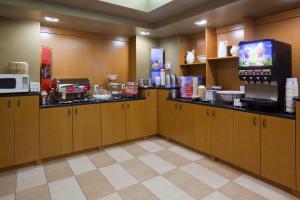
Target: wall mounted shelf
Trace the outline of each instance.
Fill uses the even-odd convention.
[[[236,59],[238,60],[239,57],[235,56],[229,56],[227,57],[215,57],[209,58],[206,60],[211,61],[219,61],[223,60]]]
[[[204,66],[207,64],[205,63],[195,63],[191,64],[182,64],[179,66],[183,67],[196,66]]]

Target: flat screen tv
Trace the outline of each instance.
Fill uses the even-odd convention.
[[[240,52],[239,61],[240,67],[269,67],[273,66],[273,45],[271,40],[263,40],[261,41],[240,43]]]

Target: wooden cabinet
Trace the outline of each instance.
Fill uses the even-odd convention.
[[[260,131],[260,115],[245,112],[241,112],[235,111],[234,114],[234,163],[238,166],[259,175],[260,173],[260,136],[261,138]]]
[[[190,147],[195,147],[195,113],[195,106],[194,104],[186,103],[180,103],[178,107],[179,109],[179,140],[181,143],[186,145]]]
[[[120,142],[125,141],[125,111],[124,113],[125,106],[123,102],[117,102],[115,103],[105,103],[101,105],[101,119],[102,129],[102,145],[107,145]]]
[[[165,136],[175,141],[179,141],[179,112],[178,114],[179,108],[179,103],[174,101],[167,101],[166,106],[167,108],[166,112],[167,114],[164,122],[165,132]]]
[[[49,108],[40,110],[40,159],[42,159],[62,155],[67,154],[73,152],[73,145],[72,122],[72,107],[59,107],[57,108]]]
[[[167,102],[168,102],[167,99],[169,95],[170,91],[165,89],[159,89],[158,92],[158,132],[163,136],[168,137],[168,129],[169,129],[167,121],[169,116],[168,109],[169,111],[169,106]]]
[[[296,138],[296,167],[297,183],[297,191],[299,191],[300,193],[300,127],[300,102],[298,101],[297,100],[296,107]]]
[[[234,122],[233,115],[233,111],[228,109],[214,108],[213,107],[212,114],[212,155],[213,155],[221,159],[229,162],[233,162],[233,126]]]
[[[210,154],[211,154],[211,141],[212,137],[211,132],[211,116],[212,111],[211,107],[199,105],[198,105],[196,106],[195,107],[195,148],[205,153]]]
[[[0,155],[0,168],[2,168],[14,165],[14,146],[15,148],[14,141],[14,98],[12,97],[1,97],[0,100],[0,125],[1,129],[0,134],[0,144],[1,148]]]
[[[15,113],[14,111],[15,119],[15,163],[16,165],[29,162],[38,160],[39,154],[39,96],[21,96],[19,97],[15,97]]]
[[[141,101],[129,101],[125,103],[126,111],[126,140],[128,140],[140,138],[145,136],[146,125],[145,118],[145,101],[143,100],[139,100]]]
[[[273,181],[290,188],[295,188],[295,120],[274,117],[268,116],[261,116],[261,176],[262,176]]]
[[[73,109],[73,141],[74,151],[79,151],[96,147],[101,146],[101,132],[100,105],[96,104],[92,104],[90,105],[86,105],[74,106]]]
[[[147,136],[154,135],[158,133],[158,129],[157,110],[157,100],[158,102],[157,95],[157,90],[155,89],[149,89],[147,90],[143,90],[142,93],[143,96],[146,97],[146,131],[145,135]]]

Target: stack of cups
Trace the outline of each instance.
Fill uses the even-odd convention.
[[[286,112],[290,113],[294,113],[295,111],[295,104],[294,97],[297,97],[299,95],[298,86],[298,82],[297,78],[287,78],[286,83],[286,102],[286,106],[285,108]]]

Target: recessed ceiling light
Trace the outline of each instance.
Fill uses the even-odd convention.
[[[141,31],[140,34],[142,35],[146,35],[144,36],[149,35],[150,35],[150,32]]]
[[[198,20],[200,21],[196,21],[195,24],[201,26],[208,24],[207,23],[207,21],[205,20]]]
[[[43,18],[47,21],[52,22],[59,22],[59,18],[46,16]]]

